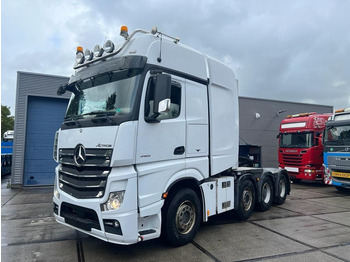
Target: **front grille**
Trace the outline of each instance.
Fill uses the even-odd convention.
[[[341,168],[346,170],[350,170],[350,156],[348,157],[344,157],[328,156],[328,158],[327,158],[329,166],[336,166],[337,168]]]
[[[302,165],[302,156],[298,154],[294,155],[295,154],[282,154],[282,160],[284,165],[289,166],[298,166]]]
[[[74,156],[75,149],[60,149],[59,154],[59,159],[61,166],[59,170],[59,186],[61,190],[77,198],[101,198],[104,194],[108,176],[111,170],[110,165],[112,150],[110,149],[85,149],[86,153],[84,162],[80,167],[75,163]]]
[[[66,223],[76,227],[84,230],[89,231],[93,228],[100,230],[102,230],[101,229],[97,214],[94,210],[81,207],[70,204],[63,202],[61,206],[61,214],[60,212],[61,217],[65,218]]]

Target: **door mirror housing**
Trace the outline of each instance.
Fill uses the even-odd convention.
[[[170,105],[171,85],[171,76],[166,74],[159,74],[155,77],[154,98],[154,105],[153,112],[157,114],[159,114],[163,112],[166,112],[170,110]]]
[[[67,88],[67,85],[62,85],[58,88],[57,93],[57,95],[62,95],[66,92]]]

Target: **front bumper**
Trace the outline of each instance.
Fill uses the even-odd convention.
[[[288,166],[284,168],[288,171],[288,173],[291,179],[307,180],[316,181],[323,181],[323,170],[321,169],[300,168],[299,167],[297,172],[288,170]],[[305,170],[309,170],[311,171],[306,171],[305,173]]]
[[[53,208],[56,221],[77,230],[108,242],[125,245],[137,243],[140,239],[138,232],[137,191],[137,184],[136,173],[133,167],[114,168],[109,176],[104,196],[102,198],[88,199],[78,199],[58,189],[59,199],[56,194],[53,198],[54,207]],[[101,205],[107,201],[110,192],[120,191],[118,190],[125,190],[125,194],[123,202],[120,208],[114,211],[102,211]]]

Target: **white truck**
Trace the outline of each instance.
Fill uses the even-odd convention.
[[[72,92],[64,121],[56,134],[54,148],[54,158],[57,162],[53,202],[54,217],[58,222],[108,242],[127,245],[159,237],[162,233],[173,246],[183,245],[192,241],[202,221],[206,222],[212,216],[235,209],[240,219],[247,219],[255,209],[268,210],[272,203],[283,204],[290,191],[290,181],[287,171],[283,169],[245,168],[238,166],[239,131],[238,94],[237,82],[234,72],[226,65],[193,49],[179,43],[179,39],[167,35],[154,28],[149,32],[140,29],[129,35],[124,25],[120,33],[125,39],[118,49],[109,39],[102,48],[97,45],[93,52],[77,47],[75,73],[66,85],[59,87],[57,93]]]

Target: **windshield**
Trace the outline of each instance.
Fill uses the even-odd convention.
[[[326,127],[324,138],[325,143],[336,144],[344,145],[345,144],[349,144],[350,142],[350,125],[340,126],[333,126],[331,125]]]
[[[115,72],[111,72],[100,76],[90,78],[67,88],[69,90],[73,92],[67,110],[65,120],[74,120],[91,115],[125,115],[131,113],[134,107],[140,74],[140,70],[132,69]]]
[[[308,148],[314,146],[314,134],[309,132],[309,133],[304,132],[302,133],[288,133],[280,134],[280,147],[293,148]]]

